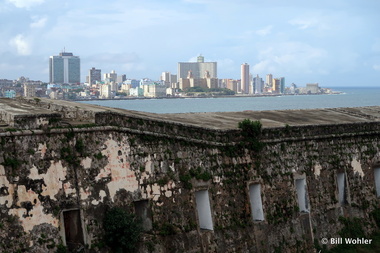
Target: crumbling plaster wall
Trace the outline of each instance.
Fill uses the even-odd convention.
[[[144,234],[140,247],[141,252],[148,252],[153,248],[158,252],[271,252],[280,248],[282,252],[313,251],[315,239],[337,237],[342,225],[338,220],[339,216],[359,217],[367,222],[366,232],[371,233],[376,227],[369,213],[379,205],[374,186],[373,167],[379,165],[380,159],[379,150],[380,144],[377,126],[360,125],[338,126],[339,134],[314,137],[319,127],[264,129],[261,141],[266,144],[260,152],[240,148],[238,131],[220,132],[177,125],[170,128],[170,124],[139,119],[120,119],[114,115],[105,115],[97,119],[98,127],[42,130],[20,134],[13,133],[1,136],[0,165],[1,249],[14,250],[23,249],[29,252],[55,252],[57,244],[61,243],[62,227],[61,213],[65,210],[82,209],[86,249],[90,252],[107,252],[107,248],[103,247],[102,219],[106,210],[112,206],[122,206],[134,212],[133,201],[148,200],[152,215],[153,227]],[[209,191],[214,230],[207,231],[199,229],[194,192],[204,189]],[[250,183],[260,183],[265,221],[252,221],[248,193]],[[306,178],[310,213],[299,213],[295,184],[295,178]],[[348,188],[347,205],[339,204],[336,178],[337,172],[346,172]],[[106,127],[107,121],[114,127]],[[177,136],[169,131],[177,131]],[[186,139],[186,132],[191,137]]]

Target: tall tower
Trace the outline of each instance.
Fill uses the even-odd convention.
[[[273,85],[272,88],[272,93],[280,93],[280,79],[278,78],[274,78],[272,84]]]
[[[96,83],[96,81],[101,82],[101,70],[99,69],[95,69],[94,67],[89,70],[89,84],[91,85]]]
[[[283,93],[281,94],[285,93],[285,77],[281,77],[280,80],[280,93]]]
[[[57,56],[50,56],[49,63],[49,82],[52,83],[62,84],[64,83],[71,84],[80,83],[80,60],[79,56],[75,56],[71,53],[63,51]]]
[[[249,86],[250,82],[249,77],[249,65],[246,63],[245,63],[241,65],[241,89],[243,94],[249,94]]]
[[[263,88],[263,82],[262,78],[258,77],[260,76],[258,75],[254,78],[253,79],[254,89],[254,93],[257,94],[262,94]]]
[[[267,87],[268,85],[271,89],[273,85],[273,75],[271,74],[267,74],[266,77],[266,81]]]

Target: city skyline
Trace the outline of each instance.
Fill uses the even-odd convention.
[[[377,14],[380,4],[374,0],[364,2],[350,2],[341,0],[323,1],[308,3],[296,0],[284,2],[277,0],[263,2],[259,1],[238,0],[234,2],[209,0],[197,0],[167,1],[147,0],[143,5],[138,1],[126,1],[117,0],[105,2],[81,1],[60,3],[46,0],[7,0],[0,3],[1,36],[3,39],[0,43],[0,78],[15,79],[22,75],[34,80],[49,81],[49,57],[64,49],[81,57],[81,81],[84,82],[89,70],[93,67],[107,73],[113,70],[125,74],[129,78],[147,78],[158,79],[164,70],[177,75],[177,62],[196,62],[199,54],[205,55],[205,62],[218,62],[218,79],[227,78],[240,79],[240,66],[245,62],[250,65],[250,73],[254,76],[258,75],[262,77],[269,73],[279,76],[286,76],[287,80],[299,84],[317,82],[326,87],[343,86],[379,86],[380,68],[380,36],[377,30],[380,21]]]

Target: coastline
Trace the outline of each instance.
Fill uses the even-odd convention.
[[[293,96],[305,96],[326,95],[335,95],[344,94],[344,92],[339,91],[335,91],[331,93],[322,93],[304,94],[306,93],[298,94],[246,94],[248,95],[243,94],[227,95],[195,96],[178,96],[156,97],[128,97],[118,98],[102,99],[98,98],[88,99],[75,99],[70,101],[76,101],[80,102],[85,101],[97,101],[128,100],[145,100],[166,99],[187,99],[191,98],[195,99],[214,98],[238,98],[259,97],[272,97]]]

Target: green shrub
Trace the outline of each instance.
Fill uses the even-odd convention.
[[[107,211],[105,217],[103,225],[105,232],[105,241],[108,246],[114,251],[111,252],[136,252],[140,236],[142,229],[141,222],[137,220],[134,214],[129,213],[125,210],[119,207],[115,207]]]
[[[264,146],[264,145],[260,140],[261,133],[262,129],[262,125],[260,121],[252,121],[249,119],[244,119],[244,120],[238,123],[238,127],[242,130],[241,135],[243,138],[245,143],[242,145],[244,145],[249,149],[257,152],[261,150]]]
[[[59,244],[57,247],[56,253],[67,253],[68,252],[66,246],[62,245],[64,244]]]

